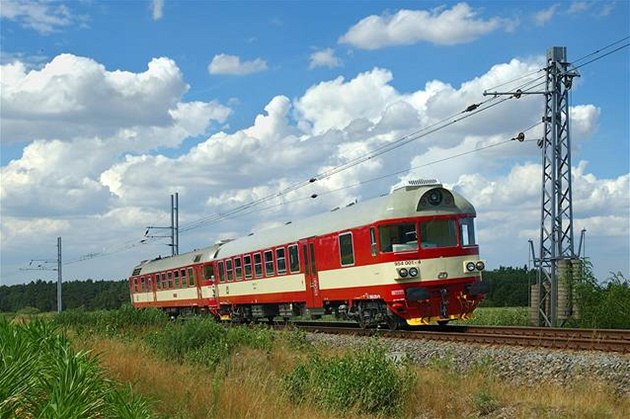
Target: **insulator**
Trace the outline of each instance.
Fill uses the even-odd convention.
[[[312,198],[314,199],[318,197],[318,194],[312,194],[311,197]]]
[[[313,178],[310,179],[309,182],[310,183],[316,182],[317,180],[317,179],[313,177]]]
[[[513,96],[514,98],[519,99],[522,95],[522,91],[523,90],[520,89],[516,90],[516,91]]]
[[[463,111],[466,112],[470,112],[476,109],[481,105],[479,104],[473,104],[469,106]]]
[[[512,138],[512,140],[516,140],[520,142],[523,142],[525,138],[525,134],[523,132],[519,132],[519,133],[516,137]]]

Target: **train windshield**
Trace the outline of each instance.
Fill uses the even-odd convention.
[[[457,245],[457,229],[455,220],[451,219],[440,219],[424,222],[420,222],[420,228],[421,248],[428,248],[449,247]]]
[[[464,218],[460,220],[460,228],[461,246],[471,246],[476,245],[475,233],[474,218]]]
[[[396,252],[417,250],[418,246],[416,227],[416,223],[401,223],[399,224],[387,225],[379,227],[379,231],[381,250],[383,252]]]

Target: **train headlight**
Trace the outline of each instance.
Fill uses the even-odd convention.
[[[483,261],[478,261],[475,266],[478,271],[483,271],[485,269],[485,265]]]
[[[413,267],[409,269],[408,272],[411,277],[416,277],[418,274],[418,269],[414,267]]]
[[[467,271],[469,272],[473,272],[475,270],[476,266],[475,262],[474,262],[470,261],[472,262],[467,262],[465,266]]]
[[[409,273],[407,269],[405,268],[400,268],[398,271],[399,275],[401,278],[405,278],[407,277]]]
[[[442,195],[441,191],[440,191],[436,189],[430,192],[428,198],[429,204],[433,206],[437,206],[441,203],[443,198]]]

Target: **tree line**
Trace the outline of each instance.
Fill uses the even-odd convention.
[[[620,273],[612,274],[611,278],[601,281],[595,278],[589,261],[585,261],[582,276],[574,286],[577,297],[579,316],[578,325],[585,327],[630,328],[630,281]],[[128,280],[112,281],[94,281],[90,279],[63,283],[63,309],[103,310],[116,309],[130,301]],[[529,307],[530,286],[536,282],[537,270],[525,267],[503,267],[483,273],[484,281],[489,281],[490,289],[480,307]],[[50,312],[56,310],[56,282],[38,280],[27,284],[0,286],[0,312],[17,312],[25,310],[36,312]]]
[[[62,288],[63,308],[67,309],[82,308],[87,310],[110,309],[115,309],[130,301],[128,284],[127,280],[113,281],[96,281],[90,279],[82,281],[63,282]],[[504,307],[527,306],[529,295],[529,283],[535,279],[536,271],[525,268],[501,267],[497,270],[484,272],[484,280],[491,282],[491,288],[482,306],[491,307]],[[28,308],[33,308],[41,312],[56,311],[57,285],[55,281],[44,282],[40,279],[29,283],[7,286],[0,286],[0,312],[15,312]]]
[[[63,282],[62,287],[62,296],[63,310],[81,308],[88,310],[109,309],[115,309],[130,301],[128,280],[110,281],[89,279],[81,281]],[[0,312],[16,312],[27,309],[35,310],[41,312],[47,312],[56,311],[57,303],[57,283],[53,281],[44,281],[39,279],[26,284],[22,284],[7,286],[0,286]]]

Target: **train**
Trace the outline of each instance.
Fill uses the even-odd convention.
[[[207,247],[179,255],[143,261],[133,268],[129,281],[131,302],[135,308],[158,307],[175,316],[185,313],[207,313],[220,320],[240,323],[278,319],[313,318],[333,313],[337,318],[355,321],[363,328],[383,325],[392,329],[436,323],[443,325],[454,319],[468,319],[487,293],[487,284],[481,276],[486,264],[480,259],[475,230],[476,212],[472,204],[458,193],[433,180],[417,180],[404,183],[385,195],[231,240],[223,240]]]

